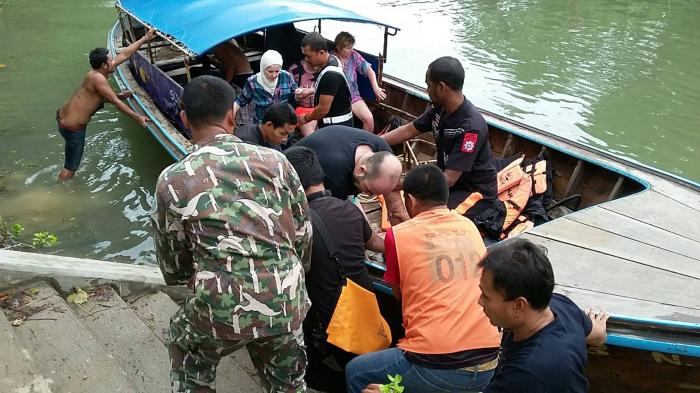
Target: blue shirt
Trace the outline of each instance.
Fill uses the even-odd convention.
[[[271,94],[263,88],[257,80],[257,74],[252,75],[246,82],[243,89],[236,99],[239,107],[243,107],[252,102],[255,104],[255,114],[254,121],[257,125],[262,121],[266,109],[272,104],[280,102],[290,102],[294,100],[294,92],[297,88],[297,83],[289,72],[281,70],[278,78],[278,82],[273,94]]]
[[[505,330],[502,341],[502,350],[500,363],[493,378],[483,393],[506,393],[517,392],[540,393],[588,393],[588,381],[583,372],[587,361],[587,346],[585,340],[592,330],[592,320],[568,298],[559,294],[553,294],[550,305],[556,319],[525,341],[513,342],[512,332]]]

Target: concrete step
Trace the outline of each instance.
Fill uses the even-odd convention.
[[[91,333],[79,320],[53,288],[44,282],[37,282],[29,287],[22,287],[15,290],[31,294],[24,298],[27,303],[14,311],[3,309],[9,320],[15,318],[20,314],[27,317],[21,325],[13,328],[14,336],[22,352],[26,351],[33,360],[38,375],[43,375],[49,383],[50,391],[59,392],[86,393],[99,392],[136,392],[134,385],[128,380],[124,372],[92,337]]]
[[[137,296],[126,301],[134,312],[162,343],[165,343],[167,330],[169,326],[171,316],[178,310],[178,306],[169,296],[162,292],[158,292]]]
[[[29,353],[18,346],[14,337],[13,328],[4,313],[0,312],[0,392],[50,393],[51,390],[48,385],[48,381],[40,374],[36,370]]]
[[[72,303],[68,304],[86,327],[91,331],[94,338],[126,373],[127,377],[135,386],[138,392],[151,392],[168,391],[170,366],[167,350],[162,343],[132,310],[109,285],[104,285],[85,290],[89,295],[87,302],[79,305]]]
[[[257,392],[261,390],[256,371],[245,348],[223,358],[217,369],[217,393],[242,393]],[[170,317],[178,310],[178,305],[169,297],[161,291],[151,294],[137,297],[128,301],[132,309],[153,332],[156,336],[165,342],[166,334],[170,321]]]

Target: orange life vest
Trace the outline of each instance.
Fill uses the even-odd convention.
[[[397,346],[403,350],[423,354],[445,354],[473,349],[498,347],[501,339],[497,329],[491,325],[477,301],[480,295],[479,282],[482,270],[476,266],[486,252],[483,241],[476,227],[469,219],[448,209],[436,209],[424,212],[409,220],[394,226],[393,231],[397,252],[402,300],[403,323],[406,333]]]
[[[520,165],[524,159],[524,155],[521,155],[519,158],[512,161],[509,165],[502,169],[497,173],[497,193],[499,194],[504,191],[511,188],[519,183],[523,173]]]
[[[462,202],[456,207],[453,211],[461,215],[462,215],[479,201],[483,199],[483,195],[478,192],[473,192]]]
[[[504,203],[506,210],[506,217],[504,221],[502,238],[511,237],[528,229],[532,228],[534,224],[521,214],[529,199],[532,195],[544,193],[547,189],[546,175],[547,167],[547,160],[540,160],[533,164],[528,165],[523,169],[521,165],[524,159],[524,154],[497,173],[498,188],[498,199]],[[516,225],[519,228],[515,230]]]

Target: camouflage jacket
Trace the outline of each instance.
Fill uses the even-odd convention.
[[[187,284],[195,290],[186,309],[192,310],[192,321],[198,327],[224,339],[256,338],[281,334],[299,328],[309,306],[303,275],[310,262],[311,226],[307,218],[307,201],[296,173],[283,155],[274,150],[246,143],[232,135],[220,134],[201,141],[187,157],[163,170],[157,184],[155,211],[152,215],[158,264],[168,285]]]

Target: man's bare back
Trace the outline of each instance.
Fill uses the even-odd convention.
[[[105,101],[112,103],[115,107],[144,126],[149,120],[146,116],[142,116],[135,112],[121,100],[130,96],[131,92],[122,92],[118,94],[113,91],[108,82],[107,77],[115,71],[116,67],[127,60],[132,55],[146,42],[154,37],[155,32],[151,30],[139,40],[130,45],[113,58],[109,54],[105,48],[97,48],[90,52],[90,61],[92,68],[85,76],[77,90],[72,95],[55,113],[59,131],[66,141],[64,168],[60,171],[58,177],[59,181],[64,181],[72,178],[80,163],[83,152],[85,140],[85,129],[95,112],[103,106]]]
[[[249,62],[246,56],[238,46],[231,41],[226,41],[214,47],[213,52],[214,57],[219,63],[218,67],[221,69],[224,74],[224,79],[230,83],[235,75],[242,74],[252,74],[253,72]]]

